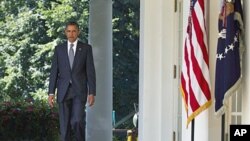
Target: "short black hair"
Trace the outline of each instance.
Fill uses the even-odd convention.
[[[71,21],[67,23],[65,27],[66,30],[69,25],[73,25],[77,27],[78,31],[79,30],[79,26],[77,22],[73,21]]]

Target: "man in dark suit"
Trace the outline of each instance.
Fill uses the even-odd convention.
[[[53,57],[50,75],[49,86],[49,92],[48,101],[50,106],[53,107],[54,105],[54,97],[56,89],[57,91],[57,101],[59,105],[59,109],[60,131],[62,141],[71,141],[70,137],[71,135],[71,130],[74,131],[74,135],[77,141],[85,141],[85,116],[86,118],[85,109],[85,105],[87,101],[89,106],[93,106],[94,102],[95,102],[96,86],[95,69],[93,60],[92,47],[88,44],[83,43],[77,39],[80,33],[78,24],[75,22],[69,22],[66,26],[65,31],[68,41],[55,47],[54,55]]]

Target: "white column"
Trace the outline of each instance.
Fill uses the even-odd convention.
[[[250,13],[249,7],[250,9],[250,4],[249,0],[244,0],[243,10],[244,12],[244,24],[245,32],[244,30],[245,36],[244,35],[245,45],[245,51],[243,55],[243,92],[243,106],[242,104],[243,110],[243,116],[242,123],[245,124],[250,124],[250,114],[249,110],[250,104],[250,86],[249,88],[250,76],[249,72],[250,70],[250,49],[249,51],[250,42],[249,37],[250,39],[250,15],[249,11]]]
[[[218,18],[220,10],[220,0],[215,0],[217,1],[207,1],[209,7],[208,8],[208,40],[209,54],[210,72],[211,92],[213,103],[209,110],[209,118],[208,133],[209,141],[221,141],[221,118],[216,117],[215,114],[214,88],[215,83],[215,79],[216,59],[217,48],[218,34]]]
[[[158,0],[140,0],[140,48],[139,83],[139,141],[173,141],[174,115],[173,116],[174,98],[173,69],[174,59],[176,56],[174,53],[174,17],[174,1]]]
[[[191,141],[191,123],[188,128],[186,126],[187,118],[186,114],[185,105],[182,99],[182,141]],[[189,0],[187,1],[188,0],[183,0],[183,22],[182,20],[183,24],[183,41],[184,43],[185,36],[188,20],[189,13],[190,7],[190,2]]]
[[[96,73],[97,86],[96,95],[96,99],[94,107],[87,109],[87,132],[86,136],[88,141],[112,141],[112,116],[111,118],[112,112],[112,0],[90,0],[90,6],[89,29],[89,42],[93,47],[94,63],[95,61]]]

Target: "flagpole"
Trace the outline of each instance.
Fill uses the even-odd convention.
[[[194,118],[191,122],[192,125],[191,130],[191,141],[194,141],[194,128],[195,124],[195,120]]]
[[[191,141],[194,141],[194,130],[195,122],[195,118],[193,118],[191,122]],[[190,9],[189,13],[190,11],[189,15],[190,13],[188,20],[188,26],[190,26],[191,19],[192,11],[194,4],[192,0],[190,0]]]
[[[221,118],[221,141],[224,141],[225,129],[225,113],[224,113]]]

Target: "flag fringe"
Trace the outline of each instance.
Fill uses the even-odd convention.
[[[212,100],[211,99],[205,103],[196,110],[189,116],[187,114],[187,119],[186,128],[188,128],[189,123],[198,115],[203,111],[209,108],[209,107],[212,103]],[[188,106],[185,100],[185,96],[182,86],[180,87],[181,89],[182,96],[185,106],[186,113],[188,113]]]
[[[228,102],[227,102],[230,97],[242,86],[240,85],[242,80],[242,75],[233,86],[227,91],[226,92],[224,96],[223,102],[223,106],[217,111],[215,113],[216,117],[219,118],[224,114],[227,108]]]
[[[204,111],[209,108],[209,107],[212,103],[212,100],[210,100],[208,101],[197,109],[197,110],[190,115],[187,120],[186,127],[187,129],[189,124],[194,118],[195,120],[195,117],[201,113],[203,111]]]

